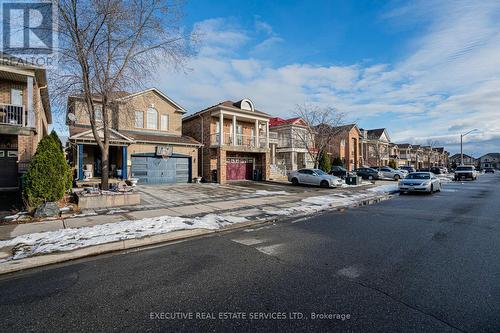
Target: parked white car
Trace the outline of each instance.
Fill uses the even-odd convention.
[[[406,178],[399,181],[399,190],[401,194],[408,192],[425,192],[430,193],[437,192],[441,191],[441,183],[438,177],[434,174],[430,172],[415,172],[409,174]]]
[[[400,170],[397,170],[387,166],[383,166],[385,167],[379,167],[378,170],[382,174],[384,178],[390,178],[396,180],[403,179],[407,175],[404,171]]]
[[[301,169],[299,170],[293,171],[288,174],[288,180],[294,185],[303,184],[312,185],[316,185],[327,188],[340,186],[344,183],[340,178],[330,175],[323,171],[319,169]]]

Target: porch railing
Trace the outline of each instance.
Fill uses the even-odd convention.
[[[8,104],[0,103],[0,124],[6,124],[20,126],[26,126],[26,121],[25,110],[24,106],[20,106]]]
[[[238,146],[256,148],[267,148],[267,142],[266,137],[260,137],[256,145],[256,139],[254,136],[248,135],[237,134],[235,139],[231,133],[224,133],[223,140],[222,144],[225,145]],[[219,145],[221,136],[217,133],[215,133],[210,135],[210,145]]]

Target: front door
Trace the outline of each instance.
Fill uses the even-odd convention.
[[[18,173],[17,154],[17,150],[0,149],[0,187],[18,187]]]
[[[22,106],[22,90],[18,89],[11,89],[11,104],[14,105],[18,106]]]

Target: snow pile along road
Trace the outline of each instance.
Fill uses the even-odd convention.
[[[0,248],[12,248],[13,255],[5,260],[19,259],[36,255],[56,252],[73,250],[84,247],[96,245],[129,239],[139,238],[161,234],[179,230],[196,229],[200,229],[216,230],[228,225],[247,221],[245,217],[240,217],[221,215],[209,214],[202,217],[194,218],[186,218],[166,216],[154,218],[148,218],[140,220],[130,220],[87,227],[63,229],[55,231],[22,235],[6,241],[0,241]]]
[[[334,208],[358,205],[360,202],[376,198],[383,194],[393,193],[398,191],[398,185],[383,185],[373,188],[367,190],[370,192],[364,193],[342,194],[336,194],[311,197],[303,199],[300,204],[285,209],[277,210],[266,210],[265,212],[270,215],[288,216],[297,215],[305,215]]]

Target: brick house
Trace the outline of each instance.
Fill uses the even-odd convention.
[[[488,168],[500,169],[500,153],[489,153],[484,155],[479,158],[479,165],[481,169]]]
[[[361,132],[360,131],[356,124],[348,124],[341,126],[335,127],[336,134],[327,147],[328,151],[333,159],[338,158],[342,161],[344,167],[349,171],[351,171],[361,166],[362,162],[360,139]]]
[[[278,117],[270,118],[269,124],[270,130],[270,135],[274,134],[277,140],[277,144],[275,150],[271,145],[271,169],[277,168],[281,170],[285,176],[286,172],[303,168],[310,168],[314,167],[314,154],[315,150],[314,145],[314,138],[309,132],[303,119],[299,118],[283,119]]]
[[[255,109],[252,100],[244,99],[237,102],[225,101],[195,113],[183,119],[183,133],[201,142],[204,146],[199,152],[199,173],[205,180],[214,182],[223,183],[229,180],[255,179],[254,175],[259,179],[267,180],[270,176],[270,151],[269,124],[270,115]]]
[[[198,150],[201,144],[192,138],[182,134],[182,117],[187,111],[155,87],[132,94],[123,92],[117,93],[113,101],[111,108],[109,163],[110,178],[122,179],[137,178],[139,184],[178,183],[190,182],[194,178],[198,176]],[[69,128],[70,135],[68,140],[72,148],[72,165],[76,173],[77,184],[100,181],[101,171],[101,152],[95,141],[90,125],[89,116],[85,109],[85,105],[81,96],[69,96],[67,110],[67,124]],[[96,117],[102,119],[102,108],[100,97],[95,95],[94,101],[97,106]],[[98,133],[102,136],[102,130]]]
[[[368,166],[384,166],[388,165],[390,158],[390,149],[389,145],[391,141],[388,132],[384,127],[379,129],[372,129],[370,130],[360,129],[361,137],[360,136],[363,165]]]
[[[48,134],[48,125],[52,122],[50,105],[47,85],[46,72],[44,68],[26,63],[19,59],[2,57],[0,67],[0,189],[5,190],[18,190],[20,184],[19,177],[26,172],[29,163],[35,153],[39,141]]]

